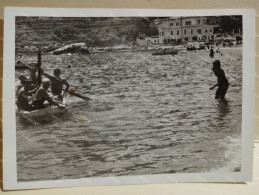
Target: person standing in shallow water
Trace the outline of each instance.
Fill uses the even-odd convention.
[[[211,46],[210,53],[210,57],[213,58],[214,56],[214,51],[212,47]]]
[[[225,99],[225,96],[227,92],[229,85],[227,78],[225,77],[225,73],[223,69],[221,69],[221,64],[219,60],[215,60],[213,63],[213,69],[212,67],[213,72],[218,79],[218,80],[217,84],[210,88],[210,90],[214,89],[215,87],[219,87],[218,88],[215,95],[215,99],[219,99],[219,98],[223,100]]]

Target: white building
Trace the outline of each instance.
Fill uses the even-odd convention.
[[[169,18],[161,20],[160,19],[160,23],[157,24],[159,32],[159,43],[178,43],[190,41],[198,41],[205,40],[214,39],[214,34],[216,29],[216,32],[219,27],[220,18],[218,17],[175,17],[173,18]]]
[[[143,35],[142,37],[137,37],[136,40],[136,44],[139,46],[150,46],[155,45],[159,43],[159,37],[157,36],[148,37]]]

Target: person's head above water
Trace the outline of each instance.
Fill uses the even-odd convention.
[[[50,86],[50,81],[48,79],[44,79],[42,82],[42,86],[45,90],[49,88]]]
[[[61,71],[59,70],[61,69],[54,69],[53,74],[56,76],[60,76]]]
[[[212,70],[217,69],[219,69],[221,66],[221,64],[219,60],[215,60],[213,63],[213,67]]]

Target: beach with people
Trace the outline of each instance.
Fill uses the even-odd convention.
[[[78,53],[56,55],[46,52],[42,52],[41,59],[42,74],[53,75],[54,69],[59,69],[62,77],[69,83],[69,89],[89,97],[89,102],[77,97],[72,94],[66,93],[66,100],[70,110],[61,116],[52,115],[40,120],[23,120],[18,113],[16,117],[17,147],[17,181],[40,181],[56,179],[71,179],[89,177],[96,177],[174,173],[223,172],[233,172],[240,171],[241,163],[242,85],[242,45],[230,47],[214,46],[215,53],[210,57],[210,49],[187,51],[181,50],[175,55],[152,55],[153,51],[140,51],[136,50],[95,52],[89,55]],[[213,72],[213,64],[214,60],[219,60],[229,84],[225,97],[225,101],[215,99],[216,89],[209,89],[217,83],[217,78]],[[37,52],[23,52],[23,60],[37,61]],[[30,76],[32,70],[15,70],[15,78],[17,82],[21,75]],[[219,47],[219,52],[215,51]]]

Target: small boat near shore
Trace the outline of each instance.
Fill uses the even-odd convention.
[[[170,51],[159,51],[151,54],[154,55],[173,55],[178,54],[178,51],[177,50],[174,50]]]

